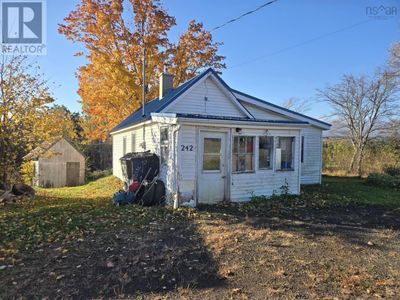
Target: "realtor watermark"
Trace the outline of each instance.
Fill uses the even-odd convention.
[[[1,36],[1,53],[4,55],[46,55],[47,51],[46,42],[46,0],[0,0],[0,9],[1,25],[2,27],[0,32]]]
[[[378,6],[370,6],[366,7],[366,15],[371,18],[382,20],[384,20],[398,16],[398,12],[399,8],[395,6],[389,6],[382,5]]]

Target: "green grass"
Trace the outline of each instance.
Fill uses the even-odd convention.
[[[120,189],[122,185],[120,181],[111,176],[78,187],[51,189],[37,189],[37,195],[33,201],[26,202],[0,208],[0,264],[15,254],[32,250],[50,244],[72,239],[78,239],[102,229],[124,225],[140,226],[155,220],[162,220],[166,218],[179,218],[179,213],[163,208],[146,208],[135,206],[116,207],[111,204],[111,199],[114,193]]]
[[[79,187],[52,189],[38,189],[36,200],[5,207],[0,209],[0,264],[17,253],[28,251],[50,244],[70,239],[79,239],[87,235],[106,228],[127,225],[140,227],[153,221],[174,220],[178,221],[190,214],[188,210],[175,210],[164,208],[144,208],[136,206],[115,207],[110,204],[112,196],[121,186],[121,181],[109,176]],[[393,209],[400,207],[400,193],[394,190],[366,185],[364,179],[352,178],[324,177],[322,185],[304,187],[301,196],[262,201],[246,204],[240,207],[245,212],[249,212],[261,210],[263,206],[268,205],[278,209],[287,207],[302,206],[317,208],[352,205],[365,205],[381,206]]]
[[[400,207],[400,192],[393,189],[367,185],[365,179],[350,177],[323,177],[323,184],[319,186],[311,186],[303,188],[303,193],[301,197],[306,200],[312,201],[316,201],[325,205],[345,205],[350,204],[368,206],[380,206],[388,208],[396,208]]]

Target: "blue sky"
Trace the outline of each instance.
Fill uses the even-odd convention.
[[[223,71],[223,79],[234,88],[261,98],[278,104],[290,97],[312,100],[312,108],[309,114],[318,117],[329,114],[329,109],[325,104],[315,101],[316,90],[330,83],[336,83],[343,73],[370,74],[387,60],[389,47],[395,42],[400,40],[400,0],[369,1],[357,0],[281,0],[253,14],[213,32],[215,41],[224,42],[219,52],[226,57],[227,69]],[[78,84],[75,75],[77,68],[85,63],[85,59],[73,56],[82,46],[72,44],[57,32],[58,26],[79,1],[75,0],[62,1],[47,0],[47,56],[37,58],[46,77],[50,81],[57,104],[64,104],[73,111],[80,111],[79,97],[77,93]],[[193,19],[203,22],[206,29],[211,29],[233,18],[266,2],[262,0],[245,1],[239,0],[163,0],[162,2],[170,15],[175,16],[178,24],[171,32],[171,40],[175,40],[180,32],[184,31],[189,20]],[[373,19],[366,15],[366,8],[381,5],[397,7],[397,16],[383,20]]]

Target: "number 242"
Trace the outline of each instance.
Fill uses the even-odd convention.
[[[181,151],[186,151],[193,152],[194,150],[194,146],[192,145],[181,145]]]

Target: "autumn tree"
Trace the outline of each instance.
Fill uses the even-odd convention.
[[[353,173],[362,174],[362,163],[366,146],[371,139],[380,135],[384,135],[386,130],[391,127],[393,123],[399,115],[398,86],[395,78],[391,72],[383,71],[376,74],[372,79],[365,76],[344,75],[339,83],[335,85],[328,86],[324,89],[319,91],[319,97],[331,105],[338,121],[351,141],[354,150],[352,159],[349,168],[349,172]]]
[[[71,139],[75,137],[70,119],[58,106],[52,109],[49,105],[53,103],[46,80],[44,80],[42,74],[39,73],[37,65],[28,61],[26,57],[22,57],[18,56],[10,57],[3,56],[0,65],[0,175],[0,181],[9,182],[18,178],[21,164],[25,155],[43,141],[64,135],[68,135]]]
[[[169,15],[161,5],[159,0],[82,0],[59,27],[59,32],[73,42],[82,43],[85,47],[85,53],[78,53],[87,57],[88,63],[77,71],[77,77],[79,81],[79,94],[82,98],[83,112],[87,114],[91,129],[88,133],[90,139],[106,139],[110,130],[141,105],[141,94],[144,81],[147,94],[147,102],[157,96],[158,74],[165,69],[169,72],[176,75],[174,82],[175,86],[193,77],[202,69],[206,67],[213,67],[218,70],[225,68],[223,56],[218,55],[218,43],[213,42],[211,33],[205,30],[202,24],[191,21],[186,32],[180,35],[177,43],[172,43],[167,36],[171,28],[177,24],[175,18]],[[143,77],[143,58],[146,58],[145,77]],[[132,14],[131,18],[125,17]]]

